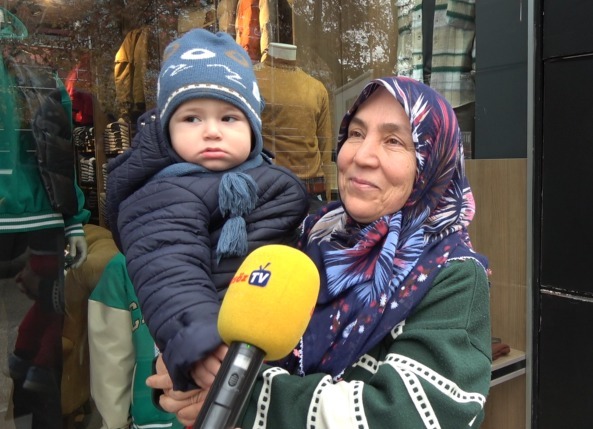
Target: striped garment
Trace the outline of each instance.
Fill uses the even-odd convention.
[[[475,101],[475,85],[474,81],[475,61],[475,0],[436,0],[433,32],[432,61],[432,68],[430,76],[424,76],[423,65],[424,61],[422,48],[423,44],[422,25],[422,0],[397,0],[399,34],[398,41],[397,60],[394,70],[396,75],[411,77],[427,84],[442,94],[450,103],[455,108]]]
[[[4,63],[0,62],[0,90],[3,105],[0,109],[0,234],[13,234],[55,228],[65,228],[65,237],[84,236],[83,225],[90,219],[90,212],[84,208],[84,195],[77,183],[73,181],[77,202],[77,213],[71,216],[64,215],[53,208],[45,185],[41,178],[35,143],[32,132],[21,128],[21,123],[26,120],[17,113],[24,112],[30,116],[36,112],[27,110],[30,106],[26,103],[20,104],[21,97],[14,76],[9,72]],[[62,84],[57,82],[62,91],[62,105],[66,112],[71,112],[71,101]],[[53,156],[51,166],[65,160],[59,157],[60,152],[48,151],[47,156]],[[21,67],[11,58],[12,67],[21,71],[23,76],[27,77],[26,66]],[[36,76],[32,73],[31,82],[35,82]]]

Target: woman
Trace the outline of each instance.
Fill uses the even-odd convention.
[[[309,327],[292,355],[273,365],[264,365],[238,426],[270,428],[447,428],[480,427],[490,380],[491,350],[488,283],[485,258],[473,251],[466,228],[474,216],[474,200],[464,172],[464,162],[458,125],[452,108],[442,96],[420,82],[402,77],[389,77],[369,82],[343,120],[337,145],[340,201],[329,205],[315,217],[306,219],[301,247],[318,265],[323,280],[318,302]],[[171,392],[165,373],[147,379],[150,386],[166,388],[160,405],[176,414],[183,423],[192,424],[206,396],[206,391]],[[223,345],[209,358],[196,365],[192,374],[198,386],[210,386],[226,350]]]

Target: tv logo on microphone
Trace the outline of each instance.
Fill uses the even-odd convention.
[[[265,287],[268,283],[271,277],[271,272],[265,269],[271,264],[267,263],[263,268],[260,264],[260,269],[252,271],[249,277],[248,284],[261,287]]]

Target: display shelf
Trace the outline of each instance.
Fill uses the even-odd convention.
[[[510,353],[497,359],[492,364],[491,381],[490,385],[491,387],[526,373],[526,353],[522,351],[511,348]]]

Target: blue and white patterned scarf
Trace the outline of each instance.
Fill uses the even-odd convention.
[[[376,345],[399,323],[409,316],[431,288],[435,278],[448,260],[472,258],[476,260],[486,269],[487,259],[473,251],[467,231],[475,211],[474,199],[465,174],[462,143],[454,111],[442,96],[424,84],[408,78],[390,77],[371,81],[342,120],[338,142],[338,151],[346,139],[348,126],[356,110],[379,86],[383,86],[401,103],[410,120],[416,152],[417,175],[413,190],[405,206],[396,213],[384,216],[368,225],[360,225],[353,221],[339,202],[331,204],[306,220],[300,246],[319,267],[322,282],[318,301],[309,326],[299,347],[281,365],[301,374],[324,372],[337,378],[362,355]]]

